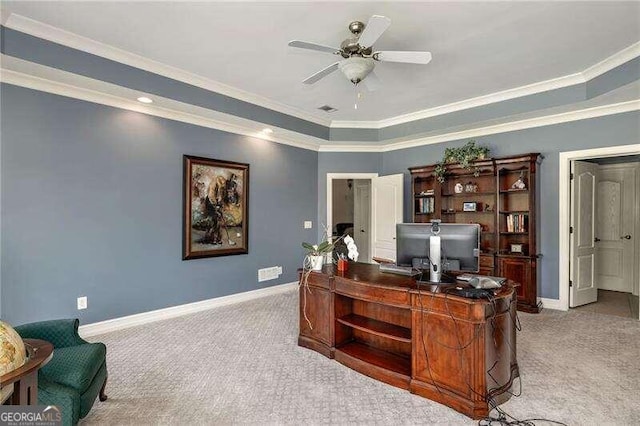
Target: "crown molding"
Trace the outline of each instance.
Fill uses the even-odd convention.
[[[201,108],[158,97],[153,98],[160,102],[164,101],[172,105],[184,105],[184,110],[152,104],[142,104],[134,100],[138,92],[132,91],[132,96],[127,98],[88,88],[43,78],[4,68],[0,68],[0,82],[63,96],[131,111],[219,130],[231,133],[315,151],[319,148],[319,139],[277,128],[270,126],[276,131],[271,135],[264,135],[260,131],[264,124]],[[83,79],[92,80],[84,77],[77,77]]]
[[[351,142],[346,141],[344,142],[331,142],[331,145],[325,144],[320,145],[318,149],[319,152],[353,152],[372,153],[385,152],[384,145],[365,144],[357,145],[351,144]]]
[[[386,152],[458,140],[484,136],[564,123],[640,110],[640,99],[606,105],[587,108],[566,112],[531,118],[493,125],[437,135],[381,145],[349,145],[349,142],[332,142],[337,145],[322,144],[319,148],[319,152]]]
[[[368,152],[373,153],[386,152],[463,139],[471,138],[563,123],[640,110],[640,99],[637,99],[525,119],[428,136],[393,142],[372,144],[368,143],[355,144],[349,141],[331,142],[299,133],[277,128],[272,135],[266,136],[260,133],[265,124],[156,96],[157,103],[149,105],[133,101],[139,95],[137,91],[14,58],[1,54],[0,82],[109,106],[228,132],[319,152]]]
[[[566,87],[586,82],[580,72],[562,77],[502,91],[432,108],[406,114],[378,121],[332,121],[331,128],[370,128],[379,129],[423,119],[496,103]]]
[[[326,126],[330,126],[330,120],[316,116],[298,108],[292,107],[256,94],[244,91],[235,87],[203,77],[198,75],[109,45],[11,12],[6,19],[5,27],[78,50],[108,59],[208,90],[214,92],[311,122]]]
[[[582,74],[587,82],[623,64],[640,56],[640,41],[639,41],[592,66],[583,71]]]

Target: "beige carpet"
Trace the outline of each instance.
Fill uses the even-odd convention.
[[[583,312],[612,315],[621,317],[638,319],[638,296],[634,296],[630,293],[621,292],[598,289],[597,302],[584,305],[573,309]]]
[[[108,334],[92,339],[105,342],[108,348],[109,400],[103,403],[97,401],[85,424],[362,424],[433,424],[472,425],[477,423],[449,408],[368,378],[314,352],[297,346],[297,293],[292,292]],[[520,314],[523,329],[518,336],[518,356],[522,379],[522,395],[501,406],[519,419],[545,417],[573,425],[640,425],[640,322],[614,316],[573,311],[567,313],[547,310],[538,315]]]

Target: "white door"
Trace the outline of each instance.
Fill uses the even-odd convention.
[[[371,180],[356,180],[354,184],[354,234],[353,236],[359,252],[359,262],[367,263],[371,263],[370,245],[371,245],[370,219],[371,203]]]
[[[636,166],[632,164],[600,165],[597,193],[597,221],[596,266],[596,280],[598,289],[632,293],[633,285],[635,250],[634,234],[636,185]]]
[[[396,224],[403,222],[403,186],[404,178],[402,174],[377,177],[372,179],[372,219],[371,228],[373,233],[372,237],[373,243],[373,251],[372,256],[378,258],[387,259],[395,261],[396,257]]]
[[[578,161],[572,161],[572,168],[573,179],[571,181],[571,226],[573,230],[570,240],[571,259],[570,264],[570,279],[572,283],[570,289],[570,307],[574,307],[597,301],[597,287],[595,279],[596,254],[595,243],[595,228],[596,224],[595,217],[595,204],[598,181],[598,165],[593,163]]]

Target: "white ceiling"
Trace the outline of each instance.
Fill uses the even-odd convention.
[[[640,40],[640,2],[331,2],[260,3],[230,2],[20,2],[2,1],[3,9],[154,60],[332,120],[379,120],[522,86],[579,72]],[[299,82],[337,59],[333,55],[288,48],[287,41],[298,39],[336,46],[349,35],[347,24],[354,19],[365,21],[373,14],[385,15],[393,21],[391,27],[374,46],[376,50],[429,50],[434,58],[428,66],[380,63],[375,68],[384,85],[379,91],[364,94],[357,110],[353,109],[355,90],[339,71],[310,87]],[[340,109],[328,115],[316,109],[325,103]]]

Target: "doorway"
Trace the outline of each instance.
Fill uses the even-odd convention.
[[[334,218],[334,180],[345,180],[338,184],[342,190],[352,182],[354,208],[353,209],[353,236],[360,254],[358,262],[372,263],[375,259],[394,262],[396,253],[396,224],[401,223],[403,219],[403,195],[404,175],[400,174],[381,176],[377,174],[355,173],[327,173],[327,227],[330,234],[338,233],[337,224],[342,223],[341,229],[345,229],[351,222],[337,222]]]
[[[332,179],[332,222],[330,230],[333,238],[351,236],[354,240],[359,252],[359,261],[368,264],[371,260],[369,242],[368,237],[370,233],[371,179]]]
[[[638,308],[638,298],[640,281],[640,173],[640,145],[633,145],[560,154],[561,176],[565,175],[569,181],[560,178],[560,249],[560,282],[568,282],[569,286],[560,286],[560,308],[569,307],[585,312],[603,313],[640,319]],[[563,195],[563,191],[568,189],[569,194]]]
[[[358,248],[359,255],[358,262],[372,263],[371,236],[371,181],[379,174],[369,173],[329,173],[327,177],[327,230],[333,239],[347,234],[353,237]]]

